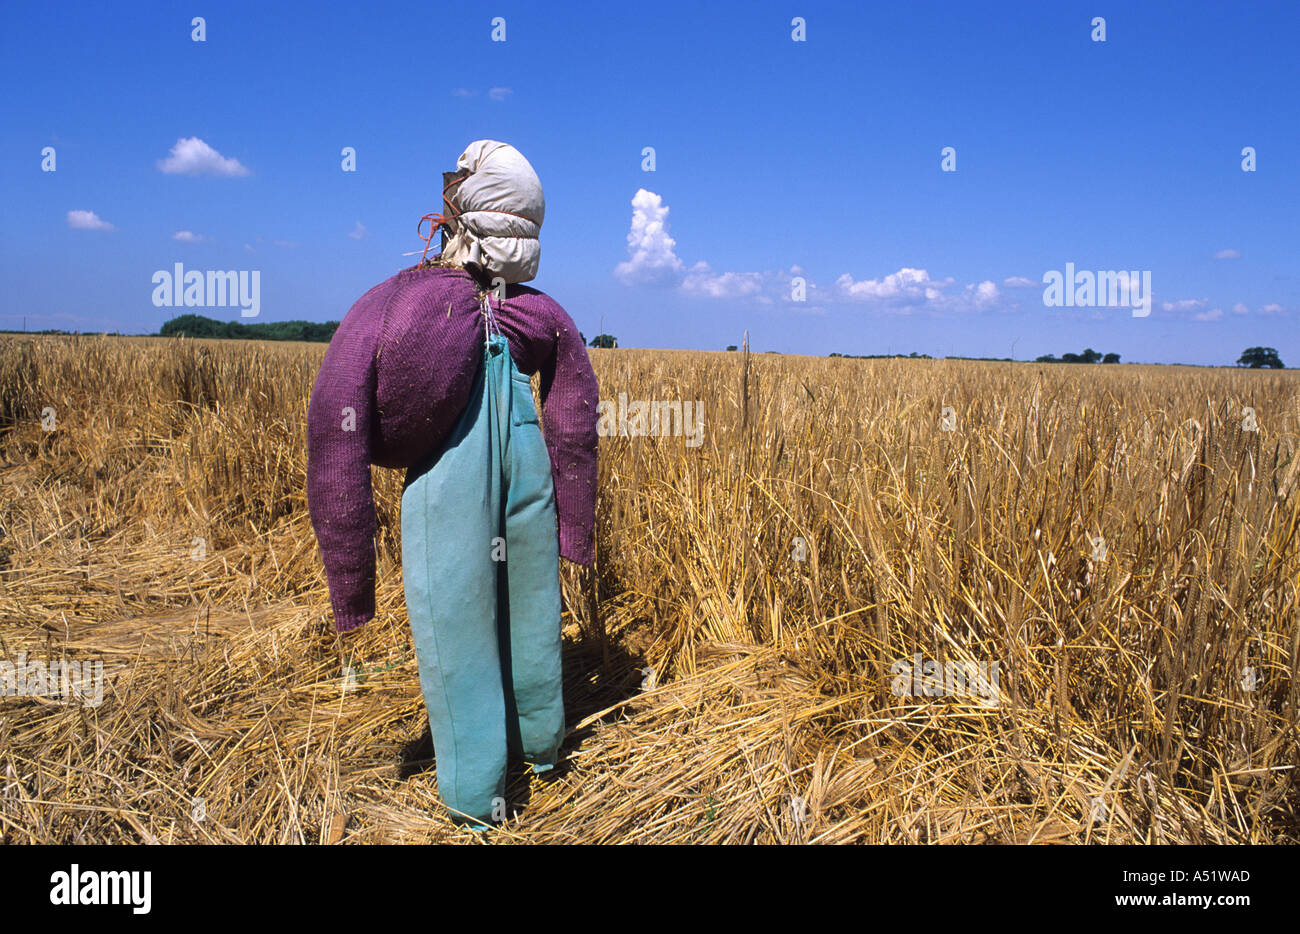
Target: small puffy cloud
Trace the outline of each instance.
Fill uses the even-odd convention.
[[[973,287],[967,286],[968,291],[973,288],[974,294],[974,300],[977,306],[984,307],[992,303],[998,299],[999,293],[995,284],[991,280],[986,280]]]
[[[757,273],[741,273],[733,272],[713,273],[706,261],[699,261],[688,270],[681,284],[681,288],[689,294],[713,298],[742,298],[760,295],[763,284],[763,277]]]
[[[367,228],[359,221],[357,221],[353,230],[347,236],[353,239],[358,240],[365,238],[367,235]]]
[[[835,281],[836,295],[842,300],[864,304],[874,310],[908,315],[916,311],[931,313],[967,313],[991,310],[1003,304],[1004,297],[995,282],[988,280],[967,284],[959,290],[953,290],[954,277],[935,279],[924,269],[905,267],[878,279],[856,281],[846,272]]]
[[[927,297],[937,297],[936,283],[931,280],[927,270],[904,267],[896,272],[877,279],[855,281],[850,274],[844,273],[835,282],[842,296],[856,301],[895,301],[901,299],[923,300]]]
[[[1004,288],[1032,288],[1040,284],[1028,278],[1019,276],[1013,276],[1005,279],[1003,283]]]
[[[1270,303],[1259,308],[1258,310],[1259,314],[1266,315],[1279,315],[1283,313],[1284,309],[1282,305],[1275,303]]]
[[[98,217],[95,212],[87,210],[71,210],[67,212],[67,224],[71,229],[101,231],[112,231],[116,229],[112,224]]]
[[[1214,308],[1203,312],[1199,312],[1193,316],[1194,320],[1201,321],[1212,321],[1221,319],[1223,316],[1223,311],[1219,308]]]
[[[1239,259],[1243,256],[1240,252],[1234,249],[1223,249],[1214,254],[1214,260],[1228,260]]]
[[[182,230],[177,232],[173,235],[173,239],[180,242],[191,243],[204,242],[207,238],[188,230]]]
[[[1237,315],[1243,315],[1247,314],[1249,310],[1247,306],[1239,302],[1232,306],[1232,312]]]
[[[644,189],[638,189],[632,200],[633,211],[631,225],[627,238],[628,260],[615,266],[614,275],[626,284],[673,283],[682,275],[683,263],[675,254],[675,242],[668,232],[667,218],[669,210],[659,195]]]
[[[915,309],[938,308],[948,305],[952,300],[944,291],[955,282],[951,277],[941,280],[933,279],[925,269],[904,267],[881,278],[855,281],[849,273],[842,274],[834,283],[839,297],[848,301],[868,304],[882,310],[908,314]],[[974,286],[967,288],[967,302],[974,298]]]
[[[195,137],[179,139],[170,151],[169,157],[158,161],[156,166],[165,174],[182,174],[191,175],[210,174],[227,177],[248,176],[251,172],[236,159],[224,157],[200,138]]]
[[[500,86],[488,89],[487,96],[494,101],[504,101],[513,93],[513,89],[509,87]],[[473,89],[458,87],[452,89],[451,95],[461,98],[468,98],[475,97],[479,94],[479,89]]]
[[[1208,300],[1204,299],[1187,299],[1173,302],[1165,302],[1161,304],[1165,311],[1198,311],[1204,308],[1208,304]]]
[[[257,252],[252,245],[248,243],[244,243],[244,249],[250,252]]]

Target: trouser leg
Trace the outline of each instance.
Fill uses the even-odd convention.
[[[510,400],[509,437],[504,458],[508,475],[504,513],[507,559],[504,565],[506,599],[501,617],[508,624],[508,633],[503,633],[503,654],[508,660],[505,677],[513,699],[511,718],[512,746],[522,752],[522,758],[539,765],[554,764],[564,733],[561,657],[561,600],[558,572],[558,541],[554,488],[549,457],[527,379],[509,364],[501,382],[501,398]]]
[[[501,534],[502,496],[502,453],[495,415],[495,387],[486,366],[464,414],[453,431],[432,459],[408,472],[401,507],[403,579],[422,688],[433,737],[439,793],[452,812],[485,822],[491,818],[496,798],[504,795],[506,772],[506,718],[498,635],[497,565],[491,555],[491,539]]]

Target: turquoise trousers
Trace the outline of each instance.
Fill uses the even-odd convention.
[[[504,817],[508,753],[513,753],[541,771],[555,763],[564,733],[561,661],[561,602],[558,572],[558,533],[551,466],[527,377],[515,368],[505,336],[492,336],[467,407],[449,437],[427,460],[407,471],[402,497],[401,530],[404,590],[433,741],[439,793],[457,821],[479,825]]]

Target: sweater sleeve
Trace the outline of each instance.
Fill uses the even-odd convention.
[[[346,317],[330,344],[317,377],[308,411],[307,495],[311,521],[317,537],[329,587],[335,628],[339,633],[355,629],[374,616],[376,514],[371,483],[371,435],[374,419],[376,380],[375,354],[379,338],[378,329],[363,309],[353,309],[361,313]]]
[[[557,303],[554,324],[556,335],[555,352],[541,365],[539,390],[545,439],[550,455],[555,486],[561,556],[580,564],[590,566],[594,560],[594,530],[597,482],[597,407],[599,386],[578,330],[567,313]]]

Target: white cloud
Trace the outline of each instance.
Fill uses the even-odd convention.
[[[1281,314],[1285,311],[1282,305],[1275,303],[1270,303],[1259,308],[1258,313],[1265,315],[1274,315]]]
[[[1031,288],[1041,284],[1027,278],[1019,276],[1013,276],[1005,279],[1003,283],[1004,288]]]
[[[500,86],[488,89],[487,94],[490,99],[494,101],[504,101],[513,93],[513,89],[509,87]],[[478,95],[479,90],[459,87],[452,89],[451,95],[462,98],[470,98]]]
[[[904,267],[897,272],[889,274],[880,279],[855,281],[850,274],[844,273],[835,282],[842,296],[857,301],[905,302],[910,300],[920,302],[929,298],[938,298],[940,285],[930,278],[927,270]]]
[[[1165,311],[1196,311],[1205,307],[1208,303],[1208,299],[1187,299],[1174,302],[1165,302],[1161,305]]]
[[[694,298],[741,299],[769,306],[778,305],[792,312],[824,315],[824,305],[836,301],[869,304],[881,309],[909,313],[915,308],[957,312],[985,310],[999,303],[1003,297],[997,285],[992,279],[966,285],[963,290],[948,292],[955,282],[954,278],[932,279],[926,270],[906,267],[879,279],[857,281],[847,272],[829,289],[815,285],[800,265],[791,265],[788,270],[756,272],[716,271],[703,259],[689,266],[676,254],[676,243],[669,231],[669,209],[659,194],[640,188],[632,199],[632,219],[627,238],[628,260],[615,265],[614,276],[627,285],[658,285],[677,288]],[[803,302],[792,297],[792,281],[795,276],[803,278]]]
[[[1249,310],[1247,306],[1239,302],[1232,307],[1232,312],[1237,315],[1243,315],[1247,314]]]
[[[629,259],[615,266],[614,275],[622,281],[629,284],[661,283],[674,282],[681,276],[683,265],[675,253],[675,242],[668,232],[667,216],[669,211],[659,195],[644,189],[638,189],[632,200],[633,211],[631,225],[627,238]]]
[[[793,266],[790,273],[714,271],[707,261],[700,260],[688,268],[676,253],[676,244],[668,229],[668,207],[656,193],[640,188],[632,199],[633,215],[627,239],[629,259],[615,266],[614,276],[626,284],[674,286],[692,297],[728,299],[750,299],[760,304],[773,305],[779,299],[788,301],[791,276],[803,270]],[[810,284],[806,287],[810,293],[815,287]]]
[[[348,234],[348,237],[358,240],[365,238],[367,235],[367,229],[359,220],[355,224],[354,230]]]
[[[1211,321],[1220,319],[1224,316],[1221,308],[1214,308],[1207,311],[1197,313],[1193,316],[1194,320],[1201,321]]]
[[[973,286],[975,295],[974,300],[977,306],[984,307],[996,301],[999,297],[999,293],[996,285],[991,281],[987,280],[974,287]],[[972,286],[967,285],[967,291],[971,290]]]
[[[180,242],[193,243],[204,242],[207,238],[188,230],[182,230],[177,232],[173,235],[173,239]]]
[[[69,210],[66,216],[68,226],[73,229],[103,231],[112,231],[116,229],[112,224],[98,217],[95,212],[87,210]]]
[[[185,174],[189,175],[210,174],[228,177],[246,176],[252,173],[236,159],[224,157],[204,141],[196,137],[179,139],[170,151],[169,157],[157,162],[158,169],[166,174]]]
[[[1225,249],[1217,252],[1214,256],[1214,260],[1225,260],[1238,259],[1242,257],[1242,254],[1238,251],[1234,249]]]
[[[925,269],[904,267],[879,279],[855,281],[848,272],[840,276],[835,284],[839,297],[845,300],[867,304],[881,310],[909,314],[914,310],[929,308],[958,310],[962,307],[968,308],[976,302],[988,302],[990,287],[996,294],[996,288],[991,282],[983,283],[978,287],[969,284],[960,298],[948,295],[945,291],[956,281],[950,277],[941,280],[933,279]]]
[[[682,281],[681,288],[689,294],[715,298],[740,298],[759,295],[763,285],[763,277],[757,273],[747,273],[727,272],[716,274],[712,272],[707,262],[699,260],[687,273]],[[770,297],[765,303],[771,303]],[[760,296],[760,302],[765,297]]]
[[[933,279],[925,269],[904,267],[879,279],[856,281],[847,273],[840,276],[835,285],[839,299],[867,305],[874,310],[900,314],[910,314],[914,311],[964,313],[988,310],[1002,304],[1004,297],[994,282],[990,280],[967,284],[958,291],[951,290],[955,282],[953,277]]]

